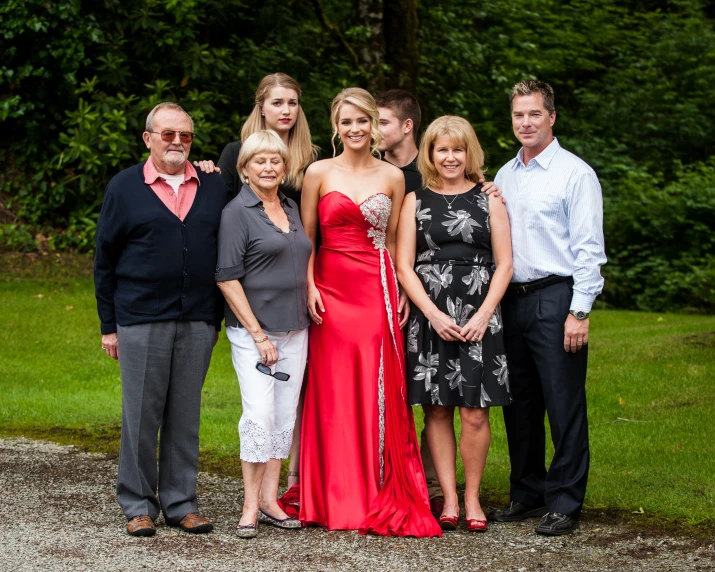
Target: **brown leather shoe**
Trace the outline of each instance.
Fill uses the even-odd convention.
[[[196,513],[189,513],[179,521],[178,526],[183,530],[190,533],[207,533],[213,531],[213,524],[207,519]]]
[[[129,535],[141,537],[148,537],[156,535],[156,527],[151,517],[147,515],[138,515],[129,520],[127,524],[127,531]]]

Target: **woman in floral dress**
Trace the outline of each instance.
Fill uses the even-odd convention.
[[[421,142],[418,165],[426,187],[405,197],[398,229],[397,267],[399,279],[413,303],[408,327],[407,346],[408,403],[423,406],[425,415],[425,433],[445,499],[444,509],[439,520],[444,530],[456,529],[459,515],[455,470],[456,446],[453,423],[455,406],[459,408],[462,425],[460,444],[466,479],[465,506],[468,530],[486,531],[486,518],[479,502],[479,489],[490,442],[489,407],[510,405],[511,400],[499,304],[512,275],[512,256],[508,215],[501,199],[482,194],[478,181],[483,175],[484,153],[470,124],[460,117],[444,116],[434,121],[427,130]]]

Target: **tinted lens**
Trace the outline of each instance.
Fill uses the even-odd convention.
[[[276,379],[281,381],[285,381],[289,380],[290,376],[289,374],[282,372],[277,372],[272,376]]]
[[[178,132],[169,130],[161,131],[161,137],[163,141],[168,142],[173,142],[176,133],[179,133],[179,138],[182,143],[189,143],[193,141],[194,134],[190,132]]]
[[[260,372],[267,375],[272,375],[270,368],[264,364],[260,363],[256,363],[256,369]]]

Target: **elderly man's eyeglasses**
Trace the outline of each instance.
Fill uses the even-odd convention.
[[[162,140],[166,142],[173,142],[177,133],[178,133],[180,142],[183,143],[191,143],[194,137],[194,133],[190,132],[179,131],[169,130],[164,130],[160,132],[155,132],[153,131],[149,132],[155,134],[160,134]]]

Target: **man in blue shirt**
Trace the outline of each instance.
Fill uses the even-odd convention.
[[[556,117],[553,90],[549,84],[537,81],[524,81],[516,85],[511,92],[511,115],[515,136],[523,144],[517,157],[500,169],[495,180],[505,199],[511,225],[514,269],[512,282],[502,302],[506,349],[513,404],[504,410],[511,465],[511,505],[488,515],[492,521],[515,521],[537,516],[542,518],[535,532],[547,535],[561,535],[571,533],[577,524],[585,495],[589,466],[588,429],[585,388],[590,309],[603,284],[599,269],[606,261],[604,250],[601,189],[596,174],[585,162],[561,147],[552,132]],[[545,411],[548,415],[555,452],[549,470],[545,468]]]

